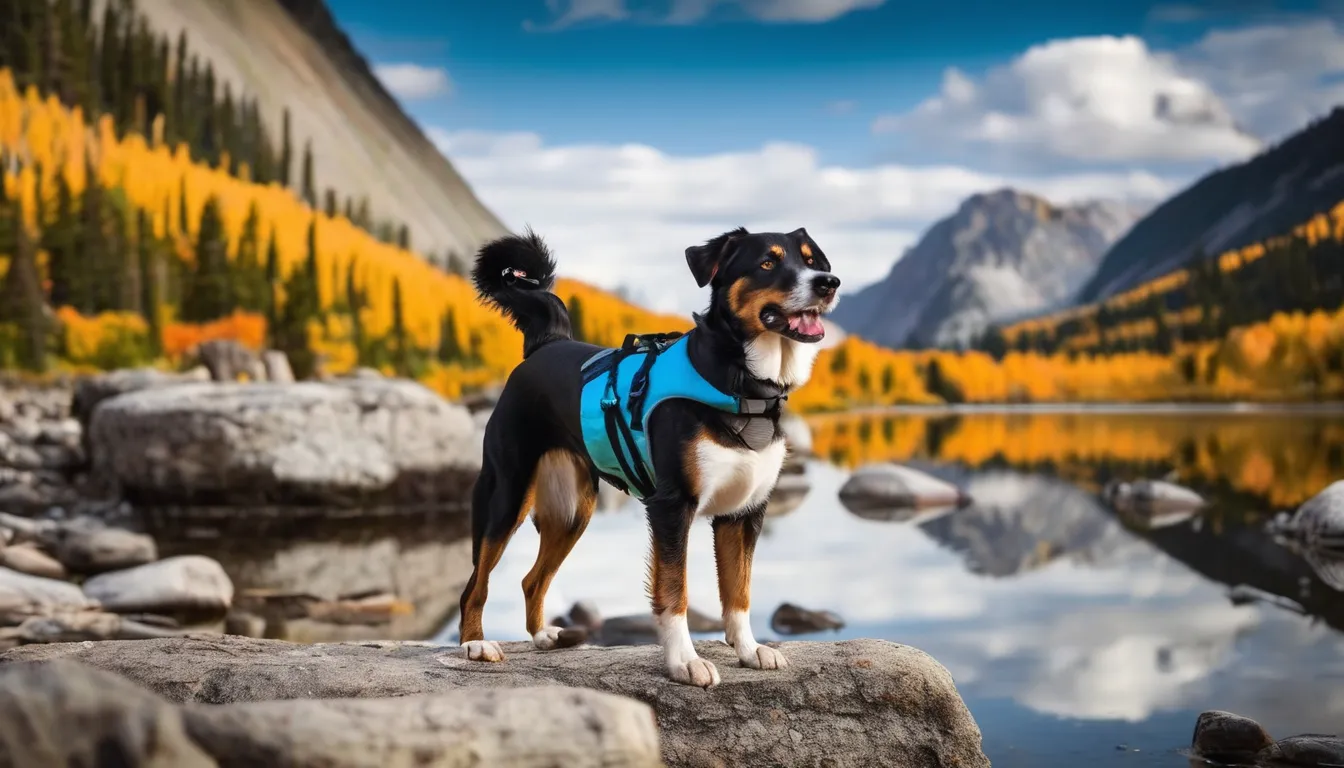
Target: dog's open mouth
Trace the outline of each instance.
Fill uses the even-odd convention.
[[[809,309],[797,312],[787,313],[778,305],[770,304],[761,311],[760,318],[766,329],[780,334],[794,340],[807,343],[816,343],[824,338],[825,330],[821,320],[821,312],[817,309]]]

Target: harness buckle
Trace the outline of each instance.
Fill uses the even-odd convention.
[[[603,411],[609,411],[619,406],[619,399],[615,398],[603,398],[600,402],[600,406]]]

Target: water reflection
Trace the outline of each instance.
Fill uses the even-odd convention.
[[[847,627],[825,638],[879,637],[923,647],[948,667],[984,730],[986,748],[996,765],[1185,765],[1177,750],[1186,746],[1196,713],[1205,708],[1230,709],[1258,719],[1277,734],[1334,730],[1344,717],[1344,597],[1307,560],[1271,539],[1261,524],[1275,511],[1293,506],[1341,475],[1344,417],[1313,415],[988,414],[831,416],[813,420],[815,451],[832,462],[809,465],[810,493],[798,508],[769,520],[754,567],[752,622],[759,637],[774,637],[767,618],[782,601],[838,612]],[[629,504],[594,521],[556,578],[546,609],[552,616],[579,599],[592,599],[607,615],[647,612],[643,589],[647,532],[641,509]],[[890,519],[867,519],[846,510],[837,498],[850,466],[887,458],[907,462],[967,489],[975,502],[964,508]],[[1170,475],[1209,498],[1209,507],[1181,519],[1159,520],[1116,514],[1098,496],[1106,481]],[[496,571],[485,616],[488,636],[525,640],[520,582],[535,555],[535,534],[525,525]],[[691,605],[711,614],[718,608],[708,523],[693,527],[689,579]],[[1114,750],[1119,742],[1144,749],[1141,755]],[[448,626],[438,637],[451,641],[456,627]]]
[[[369,511],[295,517],[283,513],[195,510],[173,512],[165,510],[144,512],[142,526],[158,541],[161,557],[195,552],[219,559],[240,596],[250,592],[302,594],[329,601],[383,592],[410,603],[411,611],[376,625],[344,624],[307,618],[287,619],[269,615],[264,635],[302,643],[370,639],[426,639],[456,614],[458,599],[471,570],[469,529],[466,515],[461,510],[373,513]]]

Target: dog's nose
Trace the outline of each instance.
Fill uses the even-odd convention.
[[[840,279],[832,274],[827,273],[815,276],[813,279],[813,289],[817,296],[824,298],[829,297],[835,293],[840,283]]]

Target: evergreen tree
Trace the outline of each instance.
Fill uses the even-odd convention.
[[[293,161],[293,156],[291,118],[288,108],[283,110],[281,148],[276,177],[281,186],[290,187]]]
[[[236,307],[218,200],[212,195],[204,204],[196,237],[195,263],[190,282],[181,310],[181,317],[188,322],[207,322],[230,315]]]
[[[440,342],[436,357],[440,363],[447,364],[461,361],[463,357],[463,351],[459,340],[455,315],[453,309],[449,308],[445,313],[441,323]]]
[[[257,204],[253,202],[241,231],[234,261],[235,285],[235,296],[238,307],[248,312],[263,313],[267,310],[268,304],[267,295],[269,284],[266,268],[261,259],[260,248],[260,219]]]
[[[394,363],[397,375],[408,378],[411,374],[411,352],[405,322],[402,295],[399,279],[394,278],[392,297],[392,311],[393,315],[392,332],[394,348]]]
[[[315,372],[316,357],[309,345],[307,331],[309,322],[320,318],[320,304],[317,284],[318,270],[316,251],[316,218],[309,223],[307,258],[302,268],[292,270],[285,284],[285,302],[279,318],[276,336],[276,347],[286,353],[297,378],[307,378]]]
[[[71,189],[64,173],[55,173],[56,193],[56,216],[54,221],[43,230],[41,244],[48,254],[47,269],[50,282],[50,299],[52,306],[58,307],[73,304],[73,297],[80,292],[75,284],[83,279],[76,261],[75,249],[80,223],[76,213]]]
[[[78,263],[73,269],[79,273],[72,285],[70,304],[82,314],[92,315],[110,305],[108,288],[112,278],[109,267],[108,243],[105,237],[103,191],[91,160],[86,156],[86,185],[81,202],[81,224],[77,236]]]
[[[988,354],[992,356],[996,360],[1001,360],[1006,356],[1008,349],[1008,345],[1001,329],[995,325],[991,325],[986,331],[981,340],[980,347]]]
[[[411,246],[409,227],[404,223],[399,226],[397,233],[397,239],[396,241],[399,248],[409,250]]]
[[[150,348],[153,355],[158,356],[162,351],[162,335],[160,319],[161,292],[159,286],[160,280],[153,228],[148,215],[143,209],[137,209],[137,219],[136,236],[140,275],[141,298],[140,302],[142,315],[146,318]]]
[[[317,194],[314,177],[313,159],[311,141],[307,141],[305,145],[302,168],[302,187],[301,196],[311,209],[317,210]]]
[[[446,259],[446,268],[449,273],[462,277],[467,277],[470,271],[470,267],[466,260],[455,250],[449,250]]]
[[[1153,342],[1153,349],[1158,354],[1166,356],[1172,353],[1174,346],[1173,336],[1166,320],[1166,307],[1164,299],[1156,294],[1149,298],[1149,312],[1155,323],[1155,330]]]
[[[895,385],[895,374],[893,368],[888,365],[883,370],[881,380],[881,390],[884,395],[888,395],[893,392]]]
[[[280,327],[280,315],[277,301],[276,290],[280,284],[280,270],[278,249],[274,227],[269,234],[265,265],[265,273],[266,291],[264,295],[265,303],[265,311],[270,346],[279,348],[279,343],[277,335]]]
[[[570,298],[567,306],[568,314],[570,319],[571,331],[573,338],[578,341],[588,341],[585,332],[586,327],[583,310],[583,306],[579,297],[576,295]]]
[[[368,230],[372,223],[369,200],[366,196],[360,199],[356,210],[352,222],[362,229]]]
[[[166,134],[171,145],[175,145],[182,141],[189,141],[193,135],[190,129],[191,98],[194,93],[194,84],[190,82],[190,72],[188,68],[187,32],[184,28],[179,34],[176,46],[172,94],[172,110]]]
[[[16,202],[9,206],[9,219],[14,223],[8,228],[13,234],[12,260],[0,288],[0,323],[12,324],[19,329],[17,363],[27,369],[43,373],[46,368],[46,350],[48,326],[40,277],[37,266],[34,244],[23,222],[21,204]]]
[[[356,279],[357,264],[353,258],[348,266],[345,282],[347,299],[351,320],[351,331],[352,343],[356,352],[356,363],[361,364],[366,360],[367,356],[366,342],[361,313],[366,304],[364,294],[357,288]]]
[[[329,187],[325,190],[323,210],[326,215],[331,218],[336,218],[338,211],[338,201],[336,189]]]

